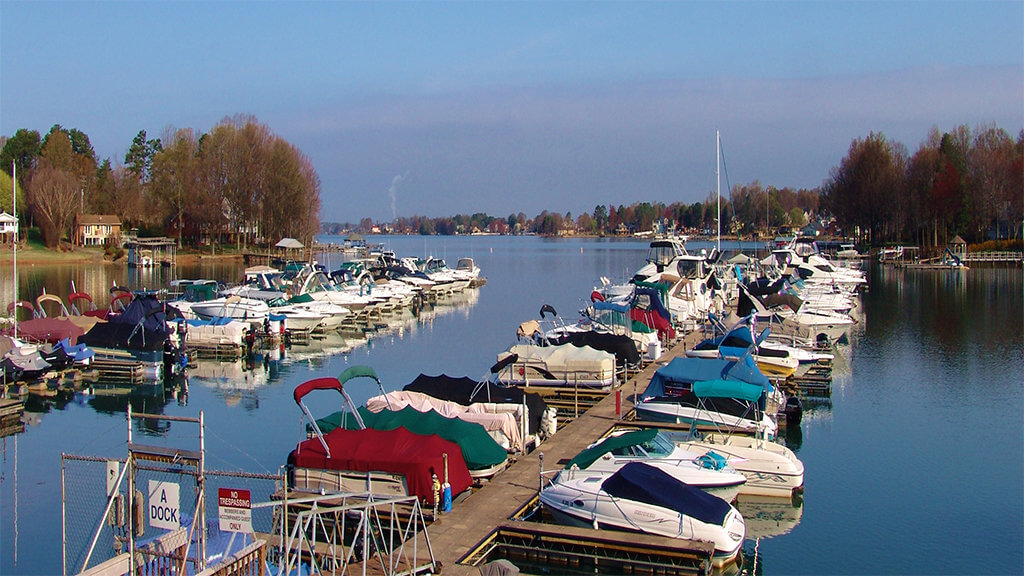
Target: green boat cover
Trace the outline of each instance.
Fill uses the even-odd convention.
[[[473,470],[483,470],[500,464],[507,459],[507,452],[491,437],[483,426],[477,423],[445,417],[434,411],[420,412],[411,407],[396,411],[386,410],[376,413],[370,411],[364,406],[357,409],[367,428],[379,430],[392,430],[399,427],[403,427],[416,434],[427,435],[435,434],[446,440],[456,443],[460,448],[468,469]],[[323,433],[341,426],[347,429],[358,429],[359,427],[353,415],[346,411],[340,411],[317,420],[317,424]]]
[[[568,469],[575,465],[581,470],[586,469],[605,454],[624,447],[643,444],[651,441],[657,435],[658,430],[654,428],[646,429],[628,432],[617,436],[608,437],[595,445],[582,451],[564,467]]]

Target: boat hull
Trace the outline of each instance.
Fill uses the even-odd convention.
[[[567,525],[645,533],[684,540],[706,541],[714,543],[715,549],[712,559],[713,566],[722,566],[736,559],[746,531],[743,518],[734,508],[730,511],[722,525],[708,524],[687,515],[634,500],[615,497],[599,489],[587,488],[591,486],[600,487],[600,481],[583,474],[578,474],[566,480],[560,476],[540,493],[540,501],[556,520]]]
[[[804,476],[804,467],[802,463],[789,448],[773,442],[753,437],[719,435],[710,433],[701,440],[689,440],[676,442],[679,447],[695,452],[706,452],[710,450],[725,457],[729,465],[746,477],[746,483],[739,487],[739,495],[789,498],[803,490]]]
[[[762,430],[771,437],[777,433],[777,424],[767,414],[760,420],[735,416],[669,401],[646,400],[637,404],[635,408],[638,418],[658,422],[664,422],[695,425],[699,427],[714,428],[724,431],[746,434],[755,434]]]

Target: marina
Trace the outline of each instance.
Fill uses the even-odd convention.
[[[556,277],[536,276],[534,294],[516,296],[506,273],[521,256],[502,238],[487,238],[471,247],[490,281],[469,301],[445,314],[442,301],[435,305],[436,316],[411,314],[399,327],[368,331],[350,345],[304,359],[303,344],[293,343],[275,352],[263,350],[251,369],[242,361],[227,361],[226,366],[241,366],[237,374],[215,382],[200,371],[189,378],[187,400],[157,400],[158,411],[187,416],[203,410],[211,428],[207,450],[232,468],[274,476],[288,453],[305,434],[296,423],[298,413],[288,397],[297,384],[318,376],[336,376],[352,365],[373,365],[386,389],[397,390],[417,374],[460,373],[485,377],[498,352],[509,347],[519,318],[535,317],[538,297],[558,309],[573,310],[601,276],[638,266],[647,248],[646,243],[529,240],[531,258],[541,258],[554,249],[566,270]],[[525,520],[542,486],[541,472],[557,470],[586,446],[619,425],[649,426],[633,419],[630,408],[658,369],[701,339],[700,332],[689,332],[667,342],[660,359],[633,373],[625,383],[605,392],[535,386],[559,412],[559,431],[530,453],[512,455],[509,467],[465,496],[455,498],[451,512],[435,516],[424,509],[427,526],[422,536],[444,573],[477,574],[479,565],[499,559],[558,573],[706,573],[712,568],[706,543],[668,544],[660,537],[567,527]],[[797,379],[786,380],[786,391],[805,400],[802,423],[779,418],[779,435],[807,465],[807,484],[799,506],[778,507],[739,497],[737,506],[749,520],[742,558],[731,569],[783,573],[853,572],[866,570],[853,561],[836,570],[837,557],[818,559],[796,553],[797,561],[783,560],[818,535],[807,526],[828,525],[825,506],[842,511],[856,502],[839,502],[846,479],[826,484],[824,479],[835,475],[824,462],[851,472],[843,463],[825,455],[836,441],[835,432],[846,428],[845,420],[834,420],[838,407],[863,411],[861,389],[877,388],[883,382],[859,380],[852,365],[859,356],[878,354],[863,331],[897,280],[884,273],[873,279],[849,343],[838,345],[833,363],[812,365]],[[71,403],[42,420],[50,428],[70,426],[91,411],[88,391],[73,394],[88,404]],[[966,280],[909,276],[898,281],[919,287],[916,294],[960,293]],[[1021,290],[1019,271],[998,271],[990,280],[1002,290]],[[457,335],[475,318],[477,323],[498,317],[503,319],[485,330],[472,330],[472,345]],[[177,426],[148,431],[147,442],[170,443]],[[838,551],[854,544],[859,536],[843,532],[841,540],[822,547]],[[13,557],[4,552],[4,573],[36,573],[22,563],[6,564]],[[233,430],[232,421],[250,422],[253,415],[269,425]],[[1020,343],[1020,326],[1010,324],[1007,343]],[[103,417],[107,427],[125,416],[114,409]],[[551,282],[551,294],[566,294],[561,300],[543,296],[545,284]],[[1019,558],[1011,541],[1004,558]],[[270,501],[272,490],[266,490],[257,501]],[[125,406],[142,402],[126,394]],[[1019,347],[1004,350],[1019,360]],[[2,551],[11,549],[6,530]],[[25,441],[43,429],[28,429]],[[1010,488],[1010,504],[1021,498]],[[865,471],[854,471],[848,478],[863,477]],[[899,572],[899,557],[888,557]],[[1010,481],[1020,471],[1010,466]],[[6,483],[3,504],[10,503]],[[209,360],[197,360],[197,366],[206,366]],[[766,523],[762,514],[778,519]]]

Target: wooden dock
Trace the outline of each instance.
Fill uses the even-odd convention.
[[[693,333],[678,342],[656,362],[649,365],[629,381],[613,390],[530,454],[520,456],[509,468],[478,489],[467,498],[457,501],[451,513],[439,516],[429,527],[430,546],[443,566],[443,573],[461,575],[480,574],[474,565],[460,563],[494,539],[530,541],[546,538],[550,541],[553,532],[582,541],[588,533],[594,547],[608,547],[613,540],[619,548],[631,548],[626,554],[653,551],[661,547],[686,560],[689,567],[678,573],[703,573],[710,569],[710,552],[706,543],[688,543],[673,539],[632,533],[604,532],[529,522],[511,520],[520,510],[534,501],[539,491],[541,469],[555,471],[620,422],[620,417],[633,409],[634,389],[643,390],[657,369],[697,341],[699,334]],[[565,555],[566,562],[572,562],[572,555]],[[548,560],[551,552],[542,552]]]

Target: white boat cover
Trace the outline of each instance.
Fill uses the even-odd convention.
[[[240,320],[230,319],[222,319],[218,322],[200,321],[188,321],[185,338],[186,344],[195,345],[220,345],[227,344],[242,345],[245,330],[249,327],[248,323]]]
[[[515,344],[508,351],[498,355],[499,362],[510,354],[518,354],[517,364],[527,364],[540,367],[566,383],[572,384],[575,378],[579,378],[581,383],[585,381],[592,381],[607,385],[614,383],[615,373],[615,356],[608,352],[597,350],[589,346],[577,347],[570,344],[551,346],[538,346],[530,344]]]
[[[468,406],[435,398],[423,393],[408,391],[393,391],[386,394],[372,397],[366,403],[367,409],[375,413],[388,409],[397,411],[409,406],[419,412],[435,411],[447,418],[454,418],[480,424],[490,433],[499,432],[507,438],[509,451],[520,451],[524,449],[523,439],[516,415],[523,407],[513,404],[475,403]]]

